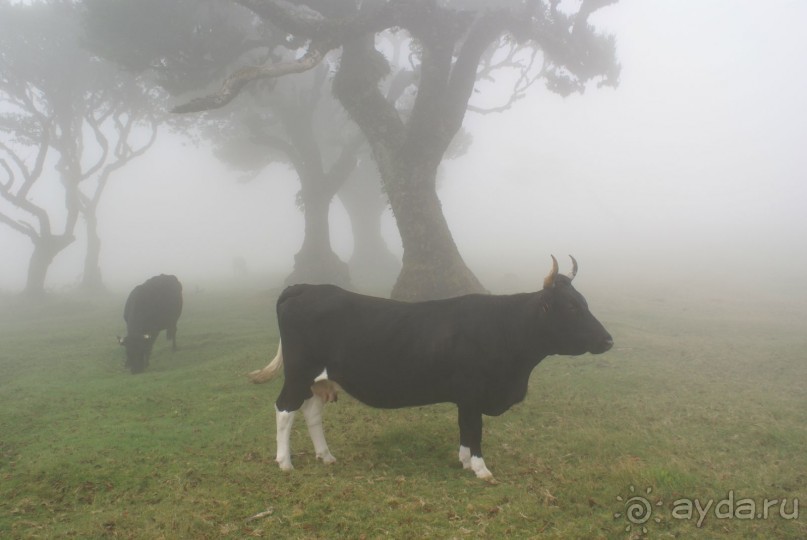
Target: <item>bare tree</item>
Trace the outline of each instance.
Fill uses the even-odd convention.
[[[99,265],[100,241],[97,230],[96,210],[110,174],[147,149],[156,137],[156,121],[146,103],[153,95],[129,75],[82,48],[78,5],[72,2],[52,1],[33,4],[0,5],[0,63],[0,99],[5,105],[0,128],[4,136],[0,146],[6,157],[3,163],[7,177],[2,190],[6,204],[3,222],[32,239],[34,251],[30,262],[26,292],[31,295],[42,295],[47,271],[54,258],[74,240],[76,227],[80,217],[86,220],[87,248],[82,285],[87,290],[103,289]],[[50,207],[33,203],[28,194],[52,176],[45,173],[54,169],[63,189],[61,197],[49,186]],[[64,212],[62,233],[54,234],[51,223],[57,212],[52,201],[63,200]],[[137,126],[145,127],[148,133],[135,147],[131,141]],[[39,158],[30,162],[25,157],[35,147]]]
[[[317,69],[280,81],[269,81],[250,87],[249,96],[238,104],[194,120],[195,126],[184,125],[186,134],[211,140],[218,158],[254,177],[270,163],[288,163],[299,178],[301,186],[297,202],[305,217],[305,236],[288,282],[334,283],[350,287],[348,267],[331,249],[328,218],[330,205],[335,193],[354,169],[357,150],[362,141],[361,134],[329,92],[328,76],[329,66],[321,63]],[[226,69],[259,59],[281,66],[288,60],[287,35],[264,23],[252,12],[236,5],[206,0],[196,1],[179,0],[171,3],[150,0],[113,2],[89,0],[87,18],[88,35],[93,49],[133,70],[152,74],[159,85],[175,95],[206,88],[212,80],[218,82]]]
[[[53,164],[52,150],[59,135],[59,105],[64,101],[58,95],[59,85],[48,75],[64,67],[55,62],[54,51],[62,46],[64,35],[58,32],[47,40],[41,28],[48,25],[49,17],[46,5],[26,6],[3,3],[0,7],[0,102],[4,105],[0,119],[0,150],[3,156],[0,161],[5,176],[0,184],[0,193],[5,204],[0,208],[0,222],[27,236],[34,244],[28,270],[25,294],[35,297],[43,295],[47,271],[55,257],[75,240],[73,231],[78,214],[68,212],[65,218],[57,216],[64,224],[59,233],[52,224],[57,213],[41,191],[36,197],[31,193],[54,177],[44,174],[46,166]],[[62,201],[77,198],[73,185],[63,185]]]
[[[32,189],[42,178],[43,169],[50,147],[49,135],[51,128],[49,120],[46,116],[37,113],[34,97],[24,91],[19,97],[21,102],[31,109],[14,111],[15,124],[6,123],[7,115],[0,119],[0,128],[5,140],[9,133],[7,127],[14,127],[14,140],[0,141],[0,167],[5,178],[0,177],[0,196],[5,204],[0,207],[0,222],[28,237],[33,244],[33,252],[29,263],[25,294],[32,297],[40,297],[44,292],[44,284],[48,268],[57,254],[75,240],[71,232],[56,233],[52,227],[51,218],[46,207],[32,201],[30,195]]]
[[[584,0],[574,14],[562,11],[557,0],[506,1],[495,4],[468,0],[379,0],[362,2],[338,1],[236,0],[290,36],[289,46],[300,51],[296,60],[244,67],[225,79],[219,91],[175,108],[175,112],[186,113],[221,107],[230,102],[253,80],[278,78],[312,69],[332,51],[341,51],[333,83],[334,93],[361,129],[369,143],[401,234],[404,249],[403,266],[391,296],[407,300],[445,297],[484,289],[463,261],[446,222],[436,191],[436,171],[453,137],[460,128],[478,78],[492,73],[485,62],[497,58],[490,49],[514,48],[531,59],[541,56],[537,75],[530,76],[533,61],[515,63],[520,72],[513,93],[513,99],[534,81],[545,80],[548,88],[563,95],[584,90],[589,81],[616,85],[619,71],[613,38],[598,34],[588,22],[589,15],[613,0]],[[394,60],[377,47],[377,34],[394,29],[407,32],[416,44],[410,59],[417,68],[417,89],[411,109],[402,109],[398,101],[388,100],[380,84],[391,73]]]
[[[222,109],[223,114],[211,114],[206,116],[202,131],[213,143],[219,158],[246,173],[246,179],[255,178],[268,164],[281,162],[291,166],[301,182],[296,204],[304,214],[305,231],[302,245],[295,257],[294,269],[286,279],[286,283],[331,283],[346,287],[352,287],[348,267],[333,251],[330,240],[329,211],[334,196],[355,169],[359,147],[364,143],[361,134],[327,90],[327,67],[322,65],[308,73],[269,85],[257,85],[243,101],[241,106]]]
[[[155,143],[160,123],[152,105],[145,103],[148,92],[140,83],[132,78],[127,84],[123,84],[114,89],[118,92],[97,107],[90,101],[85,102],[84,124],[92,131],[96,145],[93,152],[95,159],[86,167],[78,168],[72,180],[78,184],[77,188],[79,209],[86,225],[87,246],[81,284],[81,288],[87,292],[99,292],[105,290],[100,264],[101,242],[98,230],[97,210],[106,187],[113,174],[137,157],[142,155]],[[75,156],[83,163],[82,156]]]

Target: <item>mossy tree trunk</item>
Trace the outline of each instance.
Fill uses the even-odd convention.
[[[334,79],[334,93],[362,130],[371,147],[401,235],[404,251],[402,270],[391,294],[393,298],[410,301],[440,298],[486,291],[465,263],[454,241],[436,193],[436,172],[449,145],[461,126],[476,77],[476,71],[481,55],[493,41],[498,32],[497,19],[481,20],[468,31],[455,25],[451,20],[424,18],[422,22],[411,25],[410,30],[421,47],[420,79],[414,105],[406,121],[380,91],[379,83],[390,70],[388,60],[374,48],[373,35],[361,36],[344,45],[340,67]]]
[[[484,292],[484,288],[462,259],[443,213],[433,177],[414,182],[398,181],[407,188],[390,193],[390,200],[402,240],[404,250],[401,271],[391,293],[392,298],[409,301],[443,298],[478,292]]]
[[[301,196],[303,207],[305,226],[303,243],[300,250],[295,256],[294,270],[286,279],[286,284],[305,283],[329,283],[344,287],[351,287],[348,265],[344,262],[333,252],[330,241],[329,210],[334,194],[323,191],[320,181],[319,190],[303,188]]]

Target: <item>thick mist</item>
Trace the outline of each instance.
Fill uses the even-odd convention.
[[[807,268],[803,239],[807,235],[806,200],[807,155],[802,148],[807,137],[807,74],[799,67],[807,38],[801,27],[807,16],[807,5],[796,1],[708,3],[622,1],[592,18],[592,23],[615,34],[622,71],[619,88],[593,88],[565,99],[538,87],[504,113],[480,116],[469,112],[464,125],[474,139],[466,155],[443,163],[438,191],[454,237],[467,263],[491,291],[537,289],[550,264],[549,253],[558,255],[563,270],[570,252],[580,261],[580,279],[590,285],[623,287],[636,280],[670,289],[696,284],[732,293],[745,288],[804,296],[797,288]],[[125,290],[157,273],[175,273],[190,291],[233,277],[232,258],[242,257],[255,280],[282,280],[290,271],[303,237],[303,216],[294,203],[299,184],[290,168],[272,165],[248,183],[218,162],[208,147],[188,145],[164,131],[153,148],[112,177],[99,209],[101,270],[109,288]],[[32,246],[26,237],[0,225],[0,291],[15,292],[22,290]],[[84,251],[80,226],[75,243],[57,257],[46,279],[49,291],[67,290],[79,281]],[[333,250],[345,261],[352,251],[349,222],[337,199],[330,208]],[[402,247],[389,210],[382,230],[391,250],[400,257]],[[479,104],[496,103],[496,85],[479,92]]]

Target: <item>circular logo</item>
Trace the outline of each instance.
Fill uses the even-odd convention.
[[[626,510],[625,511],[625,516],[629,522],[635,525],[640,525],[646,523],[650,518],[652,514],[652,506],[648,499],[642,496],[635,496],[625,501]]]
[[[644,495],[637,495],[634,486],[629,487],[631,493],[627,497],[617,496],[616,498],[623,506],[622,510],[614,513],[614,519],[619,519],[624,517],[628,523],[624,530],[630,532],[635,527],[639,529],[639,534],[647,534],[648,530],[644,525],[651,519],[653,512],[653,505],[649,498],[653,488],[649,487],[645,490]],[[652,519],[657,523],[661,523],[661,519],[657,517]],[[660,500],[655,505],[661,507],[664,503]]]

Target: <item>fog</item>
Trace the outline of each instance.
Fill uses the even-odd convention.
[[[807,74],[802,66],[807,37],[801,26],[807,18],[807,4],[798,0],[697,2],[624,0],[592,17],[592,23],[615,34],[622,71],[619,88],[593,88],[565,99],[537,87],[504,114],[467,115],[465,125],[474,141],[466,155],[444,163],[439,188],[444,211],[465,261],[490,290],[536,289],[549,268],[551,252],[559,257],[563,271],[568,252],[580,261],[580,277],[605,288],[612,279],[624,284],[635,278],[675,287],[693,283],[733,288],[754,287],[780,292],[800,284],[807,268],[806,238],[807,158]],[[303,216],[294,204],[299,182],[286,166],[271,166],[251,182],[240,182],[238,174],[216,161],[208,147],[189,145],[163,132],[154,148],[112,177],[98,211],[102,243],[101,268],[107,285],[124,291],[157,273],[174,273],[191,289],[232,276],[232,257],[244,257],[252,276],[279,280],[290,272],[303,236]],[[0,290],[11,292],[22,290],[32,247],[28,239],[0,224]],[[58,256],[48,273],[48,289],[65,290],[78,281],[85,248],[79,229],[76,242]],[[352,249],[348,219],[338,200],[331,207],[332,242],[337,255],[347,261]],[[384,235],[393,253],[401,254],[400,241],[390,212],[384,218]],[[497,90],[486,87],[479,99],[496,101]]]

